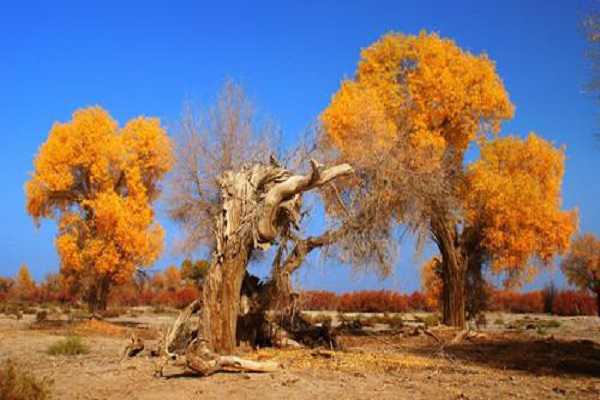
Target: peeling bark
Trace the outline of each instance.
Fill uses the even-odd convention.
[[[236,331],[241,287],[249,259],[255,249],[266,249],[277,239],[282,231],[298,224],[302,193],[325,184],[338,177],[352,173],[352,169],[347,163],[322,170],[315,161],[311,161],[311,172],[306,175],[294,175],[274,162],[270,164],[255,164],[236,172],[226,172],[219,181],[221,192],[221,210],[215,222],[216,247],[212,263],[207,276],[203,292],[203,312],[199,329],[210,350],[222,354],[229,354],[234,350],[236,343]]]

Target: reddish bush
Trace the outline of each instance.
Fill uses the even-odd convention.
[[[174,300],[173,306],[179,309],[181,309],[185,307],[200,297],[200,291],[194,286],[188,286],[175,291],[173,300]]]
[[[324,291],[304,291],[301,295],[301,305],[302,309],[319,311],[326,310],[337,310],[338,304],[338,296],[334,292]]]
[[[152,300],[152,304],[156,305],[173,307],[178,308],[184,308],[201,295],[200,291],[194,286],[188,286],[175,290],[165,290],[161,291],[154,296]]]
[[[491,293],[488,309],[491,311],[500,311],[518,313],[542,313],[544,309],[543,298],[541,291],[534,291],[526,293],[521,293],[505,290],[496,290]]]
[[[404,312],[408,311],[408,296],[395,292],[381,290],[383,291],[362,291],[344,294],[340,296],[339,305],[338,310],[348,312]]]
[[[595,298],[587,293],[578,291],[567,290],[563,291],[559,291],[555,296],[552,308],[554,313],[561,316],[584,315],[597,315],[596,304]]]
[[[412,311],[428,311],[430,312],[435,311],[435,307],[432,306],[425,295],[418,291],[414,291],[408,298],[408,309]]]

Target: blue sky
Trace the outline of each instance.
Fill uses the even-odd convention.
[[[564,185],[564,206],[580,208],[581,230],[600,233],[599,186],[596,174],[600,169],[600,144],[592,135],[600,129],[599,106],[583,89],[591,71],[584,56],[586,45],[579,22],[591,3],[589,1],[422,1],[182,2],[90,2],[4,2],[0,7],[0,126],[3,144],[0,148],[0,176],[1,188],[0,275],[13,275],[21,263],[28,264],[37,280],[60,265],[53,247],[54,223],[47,220],[37,231],[24,209],[23,185],[32,169],[32,159],[54,121],[66,121],[76,108],[97,104],[106,108],[121,123],[140,114],[160,117],[166,126],[172,126],[180,114],[182,103],[189,98],[208,104],[227,76],[242,83],[261,111],[276,119],[284,131],[284,140],[289,146],[325,106],[343,77],[352,76],[361,50],[390,30],[416,34],[424,28],[455,39],[460,46],[474,52],[486,51],[494,60],[516,107],[516,118],[504,126],[503,132],[523,135],[532,130],[566,148],[568,157]],[[353,276],[346,267],[329,263],[324,265],[314,258],[299,276],[303,287],[342,290],[389,288],[414,291],[420,284],[410,242],[403,245],[395,275],[383,282],[371,275]],[[159,208],[159,218],[168,228],[168,244],[178,232]],[[158,269],[177,259],[168,245],[164,256],[155,264]],[[559,272],[542,275],[534,285],[539,285],[552,277],[562,283]]]

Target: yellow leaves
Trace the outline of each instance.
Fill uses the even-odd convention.
[[[443,286],[443,282],[441,276],[441,262],[440,258],[434,256],[421,266],[421,285],[428,306],[436,309],[441,301]]]
[[[562,260],[561,267],[567,278],[570,283],[582,289],[588,289],[600,295],[600,240],[590,232],[577,237],[571,245],[570,250],[566,257]]]
[[[55,244],[61,259],[63,272],[97,274],[109,277],[117,282],[128,280],[137,266],[148,266],[158,257],[162,249],[163,232],[161,227],[155,224],[151,203],[158,195],[157,183],[170,168],[173,162],[172,147],[169,139],[158,119],[140,117],[129,121],[122,130],[106,111],[98,107],[76,110],[70,122],[54,124],[45,143],[41,146],[34,163],[35,169],[31,179],[26,183],[27,212],[35,218],[55,217],[59,224],[59,232]]]
[[[26,264],[22,264],[17,274],[16,281],[17,288],[24,293],[28,293],[35,289],[35,283],[32,278],[30,274],[29,270]]]
[[[439,156],[446,146],[452,146],[458,161],[462,160],[462,154],[478,134],[498,132],[501,121],[512,117],[514,108],[495,69],[495,65],[485,54],[477,56],[462,50],[451,40],[423,32],[417,36],[412,36],[392,33],[385,36],[362,52],[355,79],[344,82],[321,117],[325,129],[332,142],[348,157],[365,149],[356,146],[356,140],[373,138],[374,143],[384,145],[404,135],[409,135],[417,148],[421,146],[432,147]]]
[[[575,211],[561,211],[561,187],[564,168],[564,150],[554,148],[550,143],[532,133],[524,140],[510,136],[485,143],[481,148],[481,159],[469,166],[464,191],[464,200],[468,224],[480,228],[483,236],[483,244],[492,259],[492,267],[497,272],[524,269],[531,257],[535,257],[547,264],[557,254],[562,254],[567,250],[570,238],[577,226],[577,215]]]

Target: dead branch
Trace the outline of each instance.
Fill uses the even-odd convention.
[[[121,359],[122,360],[126,358],[134,357],[143,351],[145,347],[143,339],[137,337],[134,332],[130,337],[130,341],[123,351]]]

